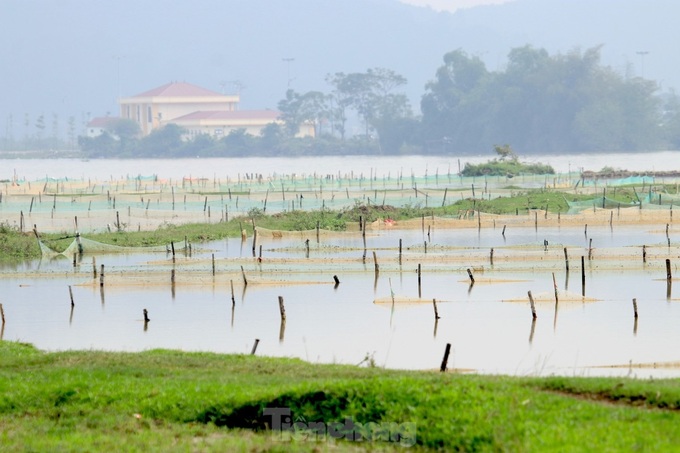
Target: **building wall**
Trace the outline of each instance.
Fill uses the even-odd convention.
[[[120,99],[120,118],[128,118],[137,122],[143,134],[147,135],[160,126],[170,122],[174,119],[198,111],[212,110],[221,111],[236,111],[238,103],[238,96],[220,96],[215,98],[197,97],[158,97],[146,98],[142,97],[124,98]]]

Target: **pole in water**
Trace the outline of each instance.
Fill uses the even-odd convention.
[[[467,272],[471,283],[475,283],[475,280],[473,275],[470,269],[468,267]]]
[[[632,299],[634,311],[634,316],[637,320],[638,316],[637,302],[636,298],[634,298]]]
[[[646,249],[646,245],[643,245],[642,247],[642,251],[643,263],[646,263],[646,256],[647,254]]]
[[[436,299],[433,299],[433,303],[435,319],[436,320],[440,319],[440,316],[439,316],[437,307],[436,303]]]
[[[446,372],[447,370],[448,360],[450,353],[451,348],[451,344],[447,342],[445,349],[445,351],[443,359],[440,368],[440,372]]]
[[[286,316],[284,304],[284,300],[282,296],[278,296],[279,307],[280,311],[281,320],[282,322],[286,320]]]
[[[340,283],[339,279],[337,275],[335,275],[333,276],[334,282],[334,288],[336,288],[338,287]]]
[[[502,231],[502,236],[505,237],[506,224],[505,226],[504,224]]]
[[[244,282],[244,286],[247,286],[248,284],[248,283],[245,272],[243,266],[241,266],[242,276]]]
[[[537,315],[536,313],[534,300],[532,295],[531,291],[528,291],[528,295],[530,303],[531,313],[532,311],[532,317],[533,319],[537,319]]]
[[[666,259],[666,264],[667,280],[672,280],[671,266],[671,262],[670,259]]]
[[[585,296],[585,284],[586,280],[585,273],[585,260],[584,256],[581,256],[581,267],[582,287],[582,295]]]

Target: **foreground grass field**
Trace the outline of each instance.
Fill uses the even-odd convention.
[[[0,451],[354,451],[368,449],[375,451],[434,450],[451,451],[677,451],[680,446],[680,382],[675,380],[641,381],[623,379],[523,378],[398,371],[331,365],[313,365],[297,360],[264,358],[252,356],[152,351],[141,353],[108,353],[92,351],[45,353],[23,344],[0,341]],[[333,428],[332,422],[347,424],[347,418],[373,432],[373,441],[335,440],[332,436],[300,432],[294,434],[264,428],[274,419],[262,415],[265,408],[290,408],[292,420],[302,427]]]

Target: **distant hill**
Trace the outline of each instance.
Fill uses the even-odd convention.
[[[27,113],[30,133],[35,133],[34,120],[43,112],[47,135],[53,127],[65,128],[67,116],[75,116],[79,124],[88,116],[117,115],[116,97],[133,95],[174,80],[183,80],[217,91],[236,91],[240,85],[243,109],[275,108],[289,86],[298,91],[329,90],[323,79],[328,73],[363,71],[374,66],[394,69],[409,80],[407,91],[415,107],[446,52],[459,48],[481,57],[490,70],[502,69],[509,49],[527,44],[545,48],[552,53],[602,45],[602,62],[625,74],[658,80],[664,88],[680,87],[680,62],[676,59],[680,30],[675,21],[680,15],[680,2],[672,0],[525,0],[461,10],[453,14],[402,4],[395,0],[208,0],[169,2],[165,0],[59,0],[3,0],[0,8],[0,117],[3,121],[0,136],[22,136]]]

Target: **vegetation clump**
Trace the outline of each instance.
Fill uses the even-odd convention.
[[[512,150],[509,145],[500,146],[496,144],[495,151],[500,157],[491,160],[485,163],[476,164],[466,163],[461,176],[503,176],[512,177],[524,174],[524,175],[535,174],[541,175],[548,174],[555,174],[554,169],[550,165],[539,163],[526,163],[520,162],[518,157]]]

